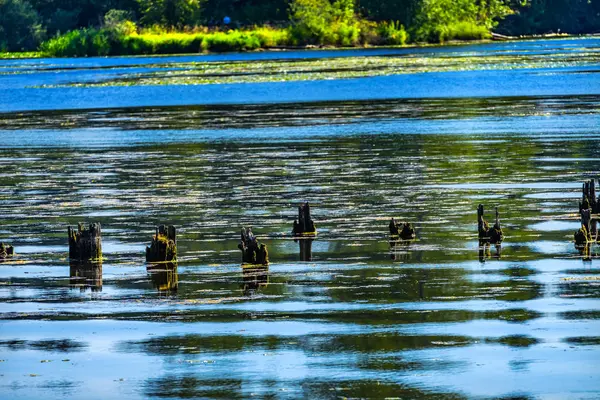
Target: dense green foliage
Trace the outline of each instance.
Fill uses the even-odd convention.
[[[0,0],[0,51],[22,51],[34,48],[43,36],[43,34],[37,13],[28,2],[21,0]]]
[[[400,45],[409,42],[442,42],[455,39],[463,40],[488,38],[491,30],[508,35],[560,32],[583,33],[600,31],[600,0],[0,0],[0,51],[22,51],[38,49],[43,40],[50,38],[41,48],[49,54],[66,55],[140,54],[177,51],[194,52],[206,50],[222,51],[286,45],[333,45],[352,46],[362,44]],[[226,15],[232,22],[226,27],[222,21]],[[274,28],[255,28],[262,25]]]

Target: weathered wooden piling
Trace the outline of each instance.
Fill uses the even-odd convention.
[[[582,200],[579,204],[580,211],[582,210],[589,209],[592,214],[596,214],[600,213],[600,197],[596,197],[596,185],[594,179],[590,179],[589,181],[583,183],[582,192]]]
[[[72,260],[84,261],[93,260],[101,260],[102,256],[101,235],[101,227],[99,223],[94,223],[90,224],[88,229],[83,229],[83,224],[79,223],[77,231],[73,230],[69,225],[68,229],[69,251],[69,258]]]
[[[89,288],[91,291],[96,292],[102,291],[103,280],[102,271],[102,262],[93,262],[87,261],[83,262],[79,261],[70,261],[70,285],[73,287],[78,287],[82,292]]]
[[[175,261],[177,258],[176,233],[175,227],[171,226],[160,225],[156,229],[155,235],[153,235],[151,245],[146,248],[146,262],[166,262]]]
[[[501,243],[503,239],[503,232],[500,225],[498,208],[496,206],[495,213],[495,222],[494,226],[490,228],[489,224],[484,218],[484,208],[482,204],[480,204],[477,211],[478,231],[479,240],[493,244]]]
[[[263,265],[269,265],[268,253],[266,245],[259,242],[253,233],[251,227],[241,229],[241,241],[238,247],[242,252],[242,264]]]
[[[4,259],[10,257],[14,255],[14,250],[13,246],[7,244],[2,242],[0,242],[0,259]]]
[[[587,209],[581,209],[580,212],[581,222],[581,226],[579,230],[575,232],[574,237],[575,242],[576,246],[582,246],[592,242],[593,240],[591,225],[591,211],[588,207]]]
[[[316,235],[316,228],[314,222],[311,217],[310,211],[310,207],[308,201],[298,207],[298,219],[294,221],[293,226],[292,232],[294,236],[312,236]]]
[[[403,240],[408,240],[415,239],[416,235],[415,230],[411,223],[407,222],[397,223],[394,218],[391,218],[389,225],[389,229],[391,237],[397,236]]]

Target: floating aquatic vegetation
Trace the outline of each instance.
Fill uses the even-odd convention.
[[[123,66],[117,74],[108,75],[106,78],[92,81],[75,80],[55,85],[43,85],[39,87],[63,87],[67,86],[82,87],[167,85],[192,85],[299,81],[344,79],[403,74],[462,71],[528,69],[546,69],[597,65],[600,61],[600,53],[593,51],[583,51],[576,54],[569,52],[559,52],[551,54],[489,54],[449,53],[441,57],[438,53],[425,53],[388,56],[365,56],[312,59],[233,61],[170,63],[145,65],[146,72],[134,72],[133,68],[138,66]],[[28,69],[16,68],[3,73],[27,73]]]

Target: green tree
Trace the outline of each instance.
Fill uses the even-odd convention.
[[[153,25],[155,24],[180,28],[187,25],[193,25],[197,23],[200,17],[201,10],[204,0],[138,0],[141,14],[141,22],[145,25]]]
[[[433,42],[437,41],[442,42],[449,39],[476,39],[485,37],[491,28],[497,25],[499,19],[513,12],[503,0],[423,0],[418,10],[413,27],[413,36],[416,40]]]
[[[5,51],[23,51],[36,49],[43,38],[44,32],[39,22],[39,18],[37,13],[28,1],[20,0],[0,0],[0,50]]]
[[[291,33],[297,42],[304,42],[320,44],[334,44],[349,45],[354,44],[358,41],[360,32],[359,25],[359,20],[355,13],[354,6],[354,0],[336,0],[332,3],[328,0],[293,0],[290,5],[290,17],[292,24]]]

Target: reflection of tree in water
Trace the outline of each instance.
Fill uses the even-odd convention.
[[[269,270],[268,266],[261,266],[259,267],[242,267],[242,273],[243,281],[242,288],[244,295],[248,296],[254,294],[262,289],[267,287],[269,282]]]
[[[170,263],[151,264],[147,266],[147,271],[154,286],[159,292],[176,292],[178,288],[178,279],[177,264],[169,262]]]
[[[148,379],[145,384],[145,392],[148,397],[171,398],[224,398],[229,399],[242,398],[242,386],[243,381],[241,379],[227,378],[203,377],[196,374],[192,375],[179,375],[169,374],[162,377]]]
[[[102,262],[80,262],[72,261],[70,264],[70,285],[73,287],[79,287],[82,292],[90,288],[92,292],[102,291]]]

